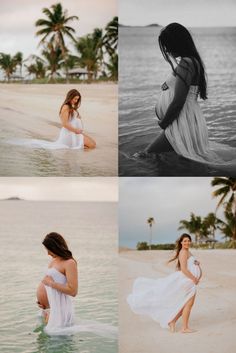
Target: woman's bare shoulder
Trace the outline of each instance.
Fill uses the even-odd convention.
[[[61,111],[69,111],[70,110],[68,105],[66,104],[64,104],[61,109]]]
[[[185,249],[181,249],[179,253],[179,258],[187,258],[188,256],[188,251]]]
[[[73,259],[72,258],[70,259],[65,260],[64,266],[66,267],[64,268],[77,268],[77,262]]]

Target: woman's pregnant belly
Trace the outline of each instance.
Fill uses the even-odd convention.
[[[157,99],[157,102],[155,108],[156,115],[158,120],[161,121],[164,117],[169,106],[173,98],[170,89],[162,91],[161,91]]]
[[[197,278],[201,277],[200,276],[200,269],[198,265],[193,264],[191,267],[190,272]]]
[[[42,305],[44,309],[49,308],[49,304],[46,290],[45,285],[41,282],[38,287],[37,290],[37,294],[36,292],[38,303],[40,303],[40,305]]]

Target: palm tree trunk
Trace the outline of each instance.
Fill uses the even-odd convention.
[[[150,233],[149,246],[149,250],[151,250],[152,240],[152,227],[150,224]]]

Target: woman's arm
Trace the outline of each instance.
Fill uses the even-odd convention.
[[[51,276],[45,276],[42,282],[46,285],[68,295],[75,297],[77,295],[78,291],[78,276],[77,265],[73,259],[69,259],[71,260],[66,261],[65,269],[65,273],[67,281],[65,285],[55,282]]]
[[[64,105],[61,111],[60,117],[62,122],[62,126],[68,130],[77,134],[81,134],[83,131],[82,129],[78,129],[73,127],[69,122],[69,107],[65,105]]]
[[[159,122],[159,126],[163,129],[167,128],[169,124],[171,124],[174,120],[178,118],[181,111],[183,107],[187,97],[194,73],[194,69],[192,61],[188,58],[183,58],[180,62],[176,69],[176,80],[174,93],[174,97],[168,108],[166,113],[163,119]]]
[[[188,255],[187,251],[183,250],[181,250],[179,256],[180,268],[182,273],[190,279],[196,284],[198,283],[198,279],[187,269],[187,265]]]

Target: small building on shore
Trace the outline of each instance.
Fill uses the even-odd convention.
[[[88,79],[88,75],[90,75],[94,73],[91,71],[86,70],[88,69],[82,68],[76,68],[68,70],[68,72],[67,72],[69,77],[71,78]]]

